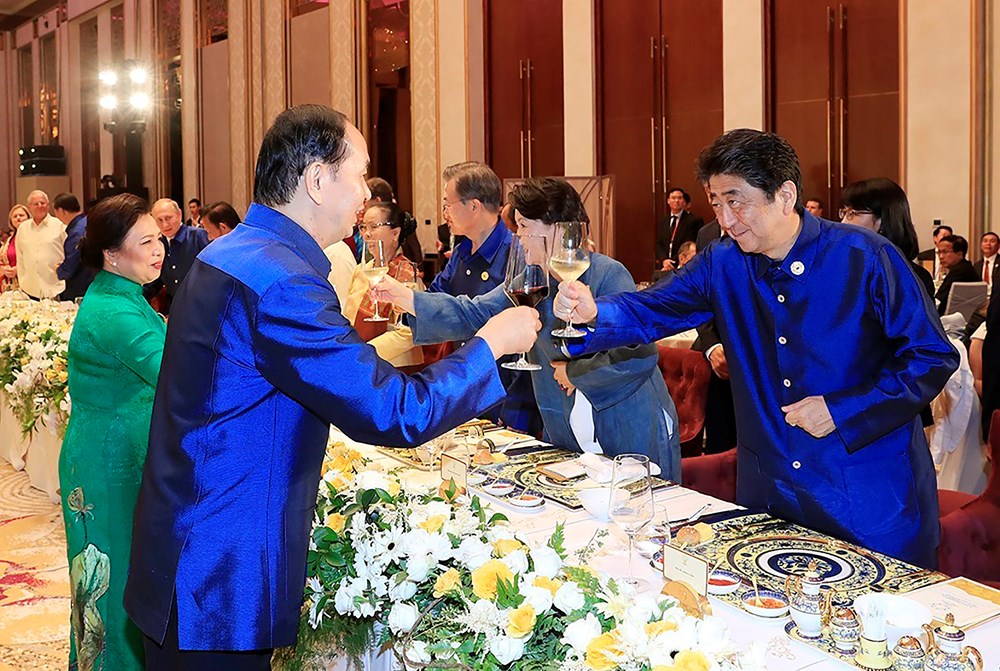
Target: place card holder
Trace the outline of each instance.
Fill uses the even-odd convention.
[[[668,543],[663,546],[663,556],[662,569],[664,578],[685,583],[691,587],[699,596],[706,597],[708,592],[709,565],[706,560],[675,545]]]
[[[459,489],[459,491],[464,491],[467,489],[469,465],[466,457],[461,457],[462,452],[456,450],[454,453],[443,453],[441,457],[440,468],[440,474],[442,481],[447,482],[451,479]]]

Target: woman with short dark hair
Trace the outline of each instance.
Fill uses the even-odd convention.
[[[842,192],[840,216],[842,222],[862,226],[877,233],[890,240],[910,263],[914,272],[932,300],[934,295],[934,283],[930,272],[913,261],[919,252],[918,239],[912,220],[907,197],[903,189],[893,181],[883,177],[878,177],[849,183]]]
[[[157,226],[145,201],[135,195],[123,194],[100,201],[88,214],[87,228],[80,245],[82,264],[99,270],[82,301],[70,339],[68,354],[68,384],[73,408],[60,455],[59,473],[70,570],[71,594],[71,667],[130,671],[143,669],[142,636],[123,609],[123,596],[129,563],[133,511],[137,498],[148,440],[153,400],[165,339],[165,323],[143,298],[142,285],[158,278],[164,253]]]

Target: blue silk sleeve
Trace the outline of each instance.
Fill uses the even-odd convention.
[[[340,313],[332,287],[320,277],[294,276],[268,289],[259,299],[254,317],[253,342],[257,369],[274,386],[356,440],[382,445],[401,446],[418,444],[473,417],[499,402],[505,395],[489,346],[478,337],[472,340],[459,351],[409,378],[378,357],[374,349],[363,341]]]
[[[414,292],[414,315],[409,318],[415,344],[431,344],[452,341],[460,341],[469,339],[492,317],[513,305],[504,292],[500,285],[487,293],[474,298],[427,292]]]

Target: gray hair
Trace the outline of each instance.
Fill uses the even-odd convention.
[[[483,163],[476,161],[467,161],[449,166],[443,172],[443,177],[446,182],[454,180],[456,193],[463,200],[477,199],[491,212],[498,212],[502,204],[502,184],[499,178],[491,168]]]
[[[160,205],[169,203],[172,207],[174,211],[180,214],[183,214],[183,211],[180,207],[177,202],[172,199],[168,198],[161,198],[154,202],[150,210],[151,211],[155,209]]]

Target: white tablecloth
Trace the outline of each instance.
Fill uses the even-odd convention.
[[[786,618],[770,621],[757,618],[725,602],[710,597],[714,613],[728,623],[731,636],[736,644],[744,648],[754,641],[764,642],[767,650],[767,668],[771,671],[796,671],[807,668],[811,671],[857,668],[831,658],[809,646],[791,639],[783,632]],[[627,571],[626,538],[615,525],[597,522],[584,511],[569,511],[549,501],[541,511],[529,513],[501,504],[494,504],[495,508],[504,513],[519,530],[530,538],[543,538],[550,534],[559,520],[565,523],[565,547],[571,553],[584,546],[599,528],[606,528],[611,534],[591,565],[612,575],[624,575]],[[659,492],[655,500],[663,509],[657,513],[659,517],[665,512],[671,520],[686,518],[706,503],[712,504],[707,514],[735,508],[732,504],[680,487]],[[1000,618],[967,632],[966,644],[977,647],[984,657],[985,668],[994,671],[1000,667]],[[634,561],[635,573],[660,588],[664,579],[646,560],[636,555]],[[398,466],[398,462],[378,454],[370,447],[358,444],[335,431],[333,437],[357,448],[367,457]],[[366,671],[389,671],[392,661],[387,655],[366,660]],[[438,484],[441,480],[433,473],[410,471],[406,477],[431,484]],[[341,661],[328,667],[339,671],[345,668]]]
[[[62,441],[53,430],[46,426],[41,426],[27,439],[23,438],[19,422],[10,409],[4,393],[0,390],[0,457],[7,461],[17,470],[25,470],[32,486],[47,493],[54,503],[60,503],[58,467],[59,455]]]

